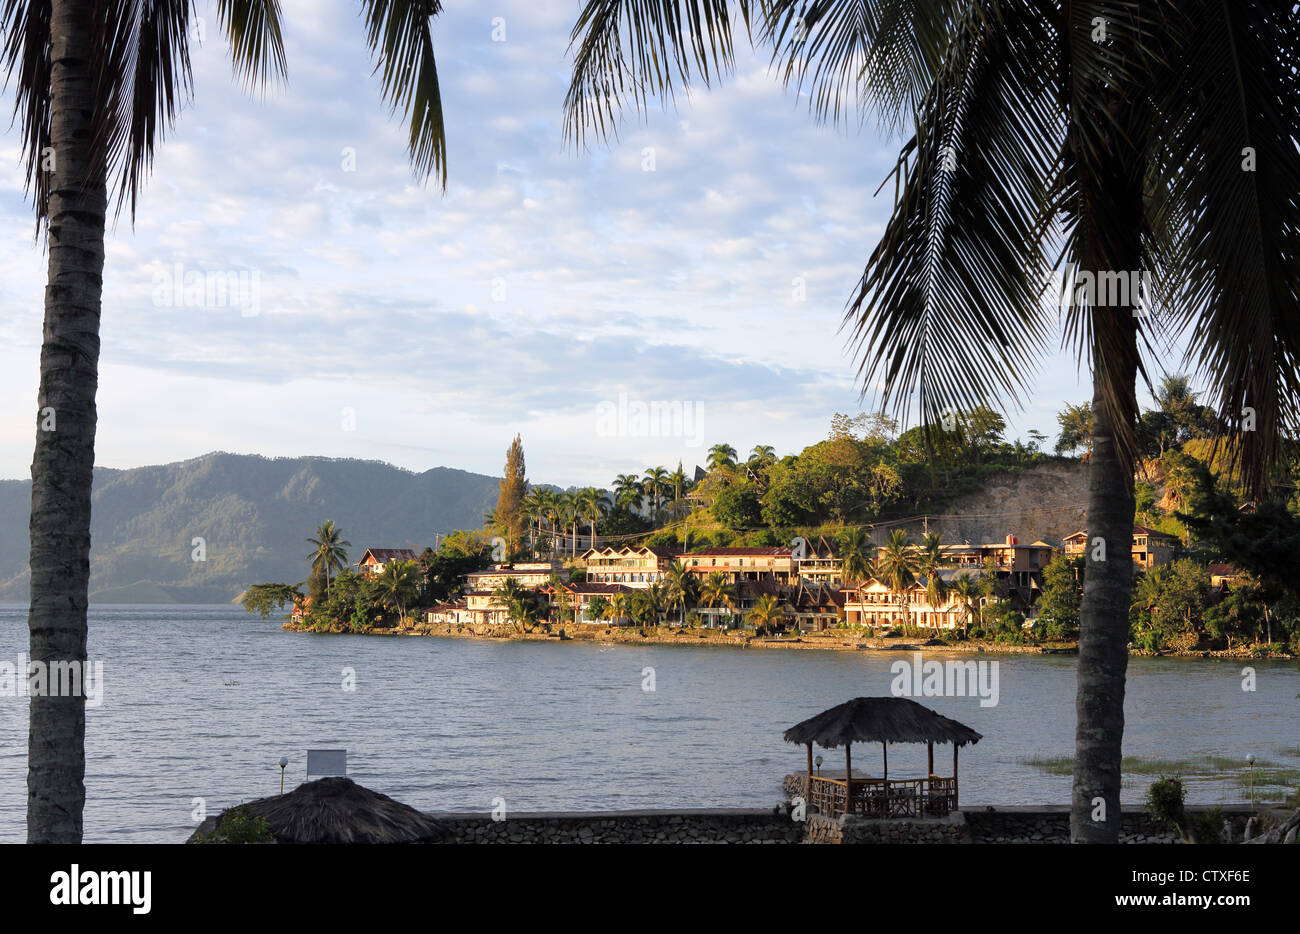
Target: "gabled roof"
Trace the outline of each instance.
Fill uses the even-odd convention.
[[[409,548],[367,548],[358,562],[358,565],[364,564],[367,556],[373,557],[379,563],[385,563],[396,560],[416,560],[418,556],[416,552]]]

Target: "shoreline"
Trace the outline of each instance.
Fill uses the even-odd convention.
[[[486,641],[570,642],[603,645],[659,645],[756,649],[833,651],[842,652],[916,653],[940,655],[1045,655],[1078,656],[1078,642],[1016,645],[983,641],[948,644],[926,644],[928,639],[891,638],[858,636],[835,630],[824,633],[805,633],[795,637],[757,637],[745,631],[696,630],[666,627],[644,630],[634,627],[606,627],[584,624],[574,627],[561,627],[549,633],[539,628],[531,632],[519,632],[514,626],[501,624],[465,625],[419,623],[411,627],[373,630],[360,635],[399,637],[418,636]],[[1292,660],[1297,656],[1287,655],[1254,656],[1249,649],[1150,653],[1130,649],[1131,658],[1178,657],[1192,658]],[[339,630],[317,630],[287,621],[280,628],[289,631],[343,634]]]

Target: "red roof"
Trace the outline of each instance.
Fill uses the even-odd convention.
[[[1213,577],[1232,577],[1240,575],[1242,572],[1238,568],[1231,564],[1223,563],[1210,563],[1207,569],[1209,574]]]
[[[768,556],[777,557],[782,556],[787,557],[791,555],[791,549],[779,547],[765,546],[761,547],[719,547],[702,549],[698,551],[687,553],[682,557],[719,556]]]

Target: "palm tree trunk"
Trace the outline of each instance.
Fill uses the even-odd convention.
[[[1133,464],[1125,462],[1117,440],[1124,427],[1115,408],[1108,404],[1097,373],[1103,360],[1112,368],[1119,393],[1135,393],[1138,355],[1137,328],[1133,315],[1138,298],[1130,295],[1132,302],[1093,310],[1094,317],[1116,316],[1101,325],[1113,339],[1104,349],[1095,339],[1092,351],[1094,375],[1085,582],[1081,606],[1076,705],[1077,720],[1071,818],[1071,840],[1078,843],[1118,843],[1121,820],[1120,797],[1122,747],[1132,579],[1131,553],[1135,508]],[[1140,137],[1141,114],[1135,102],[1115,100],[1109,111],[1118,117],[1101,170],[1086,177],[1087,202],[1094,213],[1082,222],[1086,231],[1079,256],[1089,269],[1124,271],[1141,269],[1143,161],[1130,142]],[[1128,397],[1117,411],[1136,411],[1136,397]],[[1105,550],[1104,557],[1095,547],[1098,538],[1104,540]]]
[[[45,414],[54,416],[53,431],[38,428],[33,461],[30,524],[30,658],[37,663],[86,660],[91,507],[106,205],[106,174],[102,157],[92,156],[92,120],[95,108],[92,44],[93,3],[88,0],[53,0],[51,11],[51,140],[55,154],[49,201],[49,253],[37,426]],[[30,697],[28,764],[28,841],[32,843],[80,843],[83,828],[85,708],[84,690],[81,697]]]
[[[1128,651],[1132,566],[1130,558],[1134,512],[1131,475],[1123,469],[1116,449],[1110,417],[1102,412],[1099,395],[1094,401],[1094,441],[1089,473],[1088,539],[1084,594],[1081,605],[1076,707],[1077,724],[1070,836],[1074,842],[1118,843],[1120,816],[1120,768],[1124,722],[1123,708]],[[1093,561],[1094,543],[1099,538],[1105,541],[1105,560]],[[1106,820],[1093,820],[1094,814],[1104,814]],[[1105,810],[1098,809],[1098,798]]]

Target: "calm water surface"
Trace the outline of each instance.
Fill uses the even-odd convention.
[[[90,652],[105,668],[104,704],[88,710],[86,841],[179,842],[193,829],[193,798],[203,797],[209,811],[279,791],[278,757],[289,756],[286,788],[303,779],[306,748],[346,747],[352,778],[423,810],[488,812],[498,796],[514,811],[771,805],[781,800],[780,777],[803,766],[803,750],[780,740],[785,727],[852,696],[889,694],[891,654],[483,642],[433,638],[336,636],[284,632],[232,606],[111,606],[91,609]],[[1215,756],[1242,762],[1249,753],[1286,767],[1300,768],[1300,731],[1297,727],[1300,664],[1257,661],[1257,691],[1242,692],[1240,663],[1194,659],[1134,659],[1129,666],[1125,755],[1164,760]],[[984,741],[961,752],[962,799],[969,804],[1065,804],[1071,782],[1025,760],[1070,755],[1073,747],[1074,658],[1044,656],[1000,656],[1000,704],[985,709],[976,698],[922,698],[923,703],[984,733]],[[25,837],[27,698],[0,697],[0,842],[19,842]],[[15,665],[27,646],[25,606],[0,606],[0,658]],[[1236,777],[1195,782],[1190,799],[1197,803],[1240,802],[1246,795]],[[891,774],[923,774],[926,749],[891,747]],[[854,766],[879,775],[879,751],[855,748]],[[1125,801],[1140,802],[1149,777],[1137,774],[1125,790]],[[654,668],[656,691],[641,690],[645,667]],[[344,668],[356,670],[356,691],[343,691]],[[941,774],[949,770],[947,749],[935,752]],[[843,762],[839,751],[824,753],[829,764]]]

